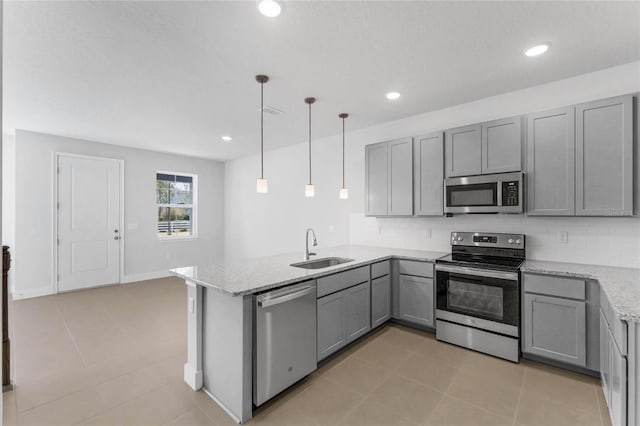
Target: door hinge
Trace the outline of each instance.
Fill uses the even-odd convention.
[[[60,207],[60,203],[58,201],[57,203],[57,209],[61,208]]]
[[[57,240],[57,244],[59,247],[60,243],[60,241],[58,238]]]

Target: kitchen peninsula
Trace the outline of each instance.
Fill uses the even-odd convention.
[[[173,269],[172,274],[185,279],[188,290],[188,358],[184,368],[184,379],[194,391],[202,388],[238,422],[243,423],[250,419],[252,411],[253,349],[253,326],[254,294],[267,290],[315,279],[362,267],[392,258],[431,263],[447,253],[438,252],[358,246],[344,246],[317,250],[317,258],[336,257],[354,259],[349,262],[316,270],[294,267],[289,264],[302,261],[303,253],[286,254],[253,259],[240,262],[193,266]]]
[[[357,273],[359,278],[351,280],[352,289],[367,285],[366,297],[371,299],[371,320],[367,327],[352,334],[354,338],[329,351],[329,355],[390,319],[402,319],[402,313],[398,314],[398,280],[403,274],[432,277],[420,279],[433,282],[433,263],[447,253],[360,246],[343,246],[318,250],[317,259],[332,257],[353,259],[344,263],[319,269],[304,269],[289,265],[302,261],[303,253],[278,255],[237,262],[185,267],[171,270],[173,274],[186,280],[188,292],[188,358],[184,368],[184,379],[194,391],[201,388],[241,424],[252,418],[254,395],[256,334],[255,330],[256,296],[266,291],[302,283],[318,282],[318,315],[320,319],[321,301],[346,290],[336,291],[337,277],[350,277]],[[521,268],[522,273],[529,276],[549,276],[550,283],[559,282],[559,287],[549,287],[552,294],[573,283],[565,282],[567,278],[594,284],[599,293],[600,330],[595,332],[600,338],[601,363],[589,370],[603,370],[604,390],[613,419],[618,415],[627,417],[632,425],[639,415],[635,408],[640,406],[639,378],[640,364],[640,269],[634,269],[527,260]],[[374,285],[383,275],[389,284],[388,302],[391,313],[380,321],[374,321]],[[318,331],[318,362],[326,357],[320,342],[322,332]],[[435,293],[427,310],[434,311]],[[533,326],[523,317],[523,328]],[[553,363],[552,357],[538,361]],[[320,290],[328,285],[335,286],[330,290]],[[571,369],[571,365],[561,364],[557,366]],[[619,384],[626,382],[628,386],[620,389]],[[613,363],[616,358],[623,363]]]

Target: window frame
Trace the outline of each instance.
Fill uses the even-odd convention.
[[[198,175],[194,173],[180,172],[161,170],[156,170],[154,178],[155,186],[155,229],[156,239],[162,242],[181,241],[194,239],[198,239],[198,214],[197,210],[198,204]],[[182,204],[158,203],[157,192],[157,188],[158,174],[162,174],[186,177],[190,177],[192,180],[192,204]],[[162,207],[177,208],[192,208],[191,231],[191,235],[185,236],[176,235],[160,237],[158,234],[158,209]]]

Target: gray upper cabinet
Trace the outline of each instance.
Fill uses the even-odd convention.
[[[443,208],[444,148],[443,135],[442,131],[414,138],[414,214],[420,216],[443,216]]]
[[[396,140],[369,145],[365,146],[365,215],[370,216],[411,216],[413,212],[413,153],[412,138],[405,138]]]
[[[377,143],[379,144],[367,145],[365,149],[365,214],[369,216],[383,216],[387,215],[388,203],[388,147],[387,143]]]
[[[371,327],[374,328],[384,323],[391,318],[391,282],[390,275],[386,275],[372,280],[371,283]]]
[[[482,165],[481,170],[482,174],[513,172],[522,171],[522,117],[518,116],[484,123],[481,125],[482,131]]]
[[[481,174],[481,124],[472,125],[448,130],[445,133],[445,163],[446,167],[445,171],[447,177],[477,175]]]
[[[527,175],[528,215],[545,215],[566,216],[575,214],[575,163],[574,148],[575,144],[574,107],[568,107],[550,111],[531,114],[527,116]]]
[[[368,332],[371,328],[370,305],[370,286],[368,282],[352,287],[346,290],[346,311],[347,333],[347,343],[350,343]]]
[[[587,350],[586,337],[586,302],[579,300],[575,300],[525,293],[524,298],[524,352],[583,367],[587,367],[586,354]]]
[[[633,131],[632,96],[629,95],[576,105],[576,214],[583,216],[631,216],[633,212]]]
[[[419,277],[401,274],[399,280],[398,288],[399,292],[399,318],[405,321],[428,327],[434,327],[434,318],[433,279],[429,278]]]
[[[389,179],[388,202],[388,216],[409,216],[413,214],[413,154],[412,137],[388,142],[388,153],[389,163],[388,170]]]

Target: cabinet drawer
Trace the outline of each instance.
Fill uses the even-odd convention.
[[[390,261],[385,261],[381,262],[375,263],[371,265],[371,279],[381,277],[390,273]]]
[[[600,301],[601,313],[605,320],[613,338],[622,355],[627,355],[628,345],[628,334],[627,323],[617,318],[615,312],[611,306],[607,296],[601,288],[600,293]]]
[[[551,276],[528,274],[524,274],[524,291],[530,293],[535,293],[554,296],[569,298],[580,300],[585,300],[586,293],[584,280],[565,278]]]
[[[369,280],[369,267],[367,266],[357,268],[318,279],[317,282],[317,296],[318,298],[347,288],[351,286],[365,282]]]
[[[416,261],[400,260],[399,263],[399,270],[400,274],[419,276],[430,278],[434,277],[433,276],[433,263]]]

